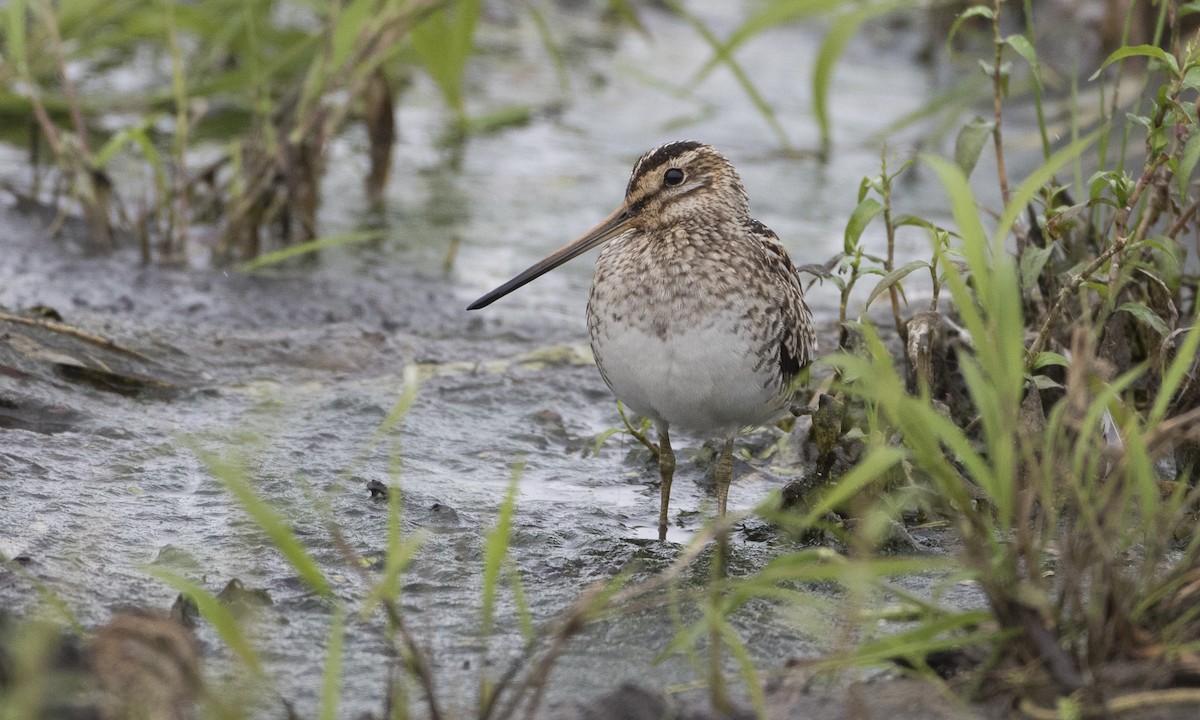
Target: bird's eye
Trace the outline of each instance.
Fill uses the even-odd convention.
[[[685,174],[681,169],[672,167],[665,171],[664,178],[664,183],[668,186],[678,186],[685,180]]]

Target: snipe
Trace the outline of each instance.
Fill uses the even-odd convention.
[[[818,343],[798,274],[778,236],[749,215],[748,196],[733,165],[711,146],[688,140],[666,144],[643,155],[634,166],[622,204],[599,225],[471,304],[468,309],[479,309],[592,248],[608,242],[598,258],[587,310],[588,327],[597,366],[610,389],[630,409],[652,420],[657,427],[661,486],[659,538],[666,538],[669,499],[675,463],[668,432],[674,426],[725,440],[715,471],[718,516],[725,514],[732,473],[733,440],[741,429],[769,422],[789,409],[801,371],[812,361]]]

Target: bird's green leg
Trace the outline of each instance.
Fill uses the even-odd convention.
[[[659,441],[658,454],[659,467],[661,482],[661,497],[659,519],[659,541],[665,541],[667,530],[670,492],[675,468],[675,458],[670,443],[668,425],[664,422],[658,425],[658,437]]]

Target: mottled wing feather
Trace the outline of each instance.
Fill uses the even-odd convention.
[[[777,338],[780,375],[785,388],[791,386],[798,374],[812,362],[817,350],[817,339],[811,313],[804,299],[800,277],[785,248],[776,234],[760,222],[752,219],[749,224],[752,235],[764,251],[770,266],[770,274],[778,279],[777,292],[782,293],[778,298],[781,321]]]

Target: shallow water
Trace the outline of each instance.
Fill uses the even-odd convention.
[[[404,613],[432,653],[441,690],[452,705],[470,708],[482,660],[479,627],[483,533],[492,525],[515,461],[523,460],[511,550],[538,622],[565,608],[585,586],[639,562],[652,572],[676,551],[648,545],[657,521],[657,473],[640,445],[619,434],[593,453],[596,435],[619,423],[614,402],[591,363],[582,316],[593,260],[579,259],[482,312],[466,314],[465,304],[603,218],[619,201],[631,164],[642,151],[666,140],[693,137],[719,146],[740,169],[757,217],[778,232],[798,264],[823,262],[838,251],[861,177],[878,171],[879,148],[863,139],[925,99],[929,83],[900,32],[858,37],[837,70],[833,103],[836,146],[829,163],[784,154],[729,72],[722,69],[682,98],[661,91],[647,77],[682,85],[710,52],[685,22],[652,9],[643,12],[651,37],[599,25],[580,11],[558,10],[554,21],[571,40],[567,94],[529,26],[495,21],[482,30],[485,49],[471,72],[475,113],[516,102],[548,108],[527,125],[472,138],[460,152],[436,148],[448,118],[429,83],[421,81],[401,100],[399,145],[386,213],[371,217],[359,188],[362,139],[353,132],[339,142],[327,180],[323,231],[331,234],[382,221],[390,231],[384,241],[325,253],[318,262],[252,278],[225,271],[140,268],[130,252],[94,258],[71,246],[44,242],[45,219],[2,210],[7,259],[0,265],[0,304],[11,309],[40,304],[56,308],[68,322],[137,349],[157,362],[137,368],[178,388],[126,397],[50,374],[0,378],[0,553],[28,558],[27,570],[91,626],[122,605],[168,608],[176,593],[143,569],[158,559],[216,592],[231,578],[268,590],[273,601],[254,630],[281,693],[305,715],[314,715],[330,614],[248,519],[197,453],[244,453],[253,487],[285,517],[351,608],[368,587],[347,567],[324,527],[332,517],[358,555],[377,561],[386,545],[387,505],[368,498],[367,481],[391,482],[393,459],[400,458],[406,532],[428,530],[426,542],[405,578]],[[682,657],[652,662],[675,633],[664,609],[597,623],[575,641],[556,670],[550,701],[586,699],[630,678],[655,687],[690,682],[698,674]],[[737,53],[799,149],[816,146],[808,82],[821,28],[797,27],[768,32]],[[390,660],[376,620],[351,618],[347,630],[341,715],[381,710]],[[779,442],[771,461],[738,462],[730,509],[749,508],[803,469],[798,441],[774,429],[755,432],[741,443],[755,459]],[[756,602],[733,618],[761,668],[769,670],[824,647],[772,606]],[[710,466],[699,439],[680,439],[670,540],[685,543],[711,512]],[[521,644],[510,593],[502,592],[487,659],[496,675]],[[420,395],[398,430],[376,444],[370,440],[397,400],[406,366],[420,366]],[[944,218],[941,193],[927,174],[904,183],[906,212]],[[39,603],[28,577],[0,568],[0,605],[27,611]],[[737,536],[734,571],[747,573],[790,544],[785,540],[753,541]],[[836,337],[837,291],[817,284],[809,295],[827,349]],[[710,2],[700,12],[720,35],[728,33],[742,17],[730,4]],[[225,652],[210,628],[200,628],[212,663],[225,670]],[[448,273],[441,269],[453,237],[462,241]],[[924,238],[904,236],[908,255],[924,251]],[[89,357],[94,350],[76,345],[65,351]],[[954,603],[979,601],[968,591]]]

